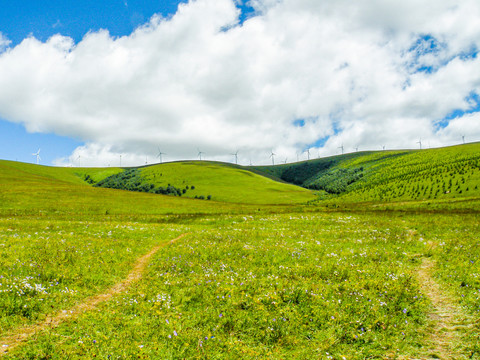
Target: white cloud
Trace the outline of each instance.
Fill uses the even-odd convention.
[[[11,43],[12,42],[8,39],[0,32],[0,54],[6,50]]]
[[[232,161],[231,153],[239,149],[240,163],[269,163],[272,148],[280,159],[296,160],[296,155],[321,139],[330,137],[322,148],[312,148],[312,154],[337,154],[343,142],[346,152],[354,149],[407,148],[415,147],[419,138],[428,139],[437,146],[458,142],[458,132],[468,133],[471,140],[480,140],[480,129],[473,125],[479,119],[474,115],[468,115],[469,121],[454,120],[444,129],[438,130],[438,121],[456,109],[467,109],[472,106],[465,99],[473,92],[480,93],[480,58],[465,55],[480,47],[480,7],[475,0],[467,0],[459,4],[455,0],[385,1],[252,0],[248,3],[257,10],[257,15],[238,25],[239,12],[233,0],[197,0],[181,5],[174,16],[167,19],[156,16],[129,36],[114,39],[105,31],[89,33],[77,45],[68,37],[57,35],[43,43],[31,37],[3,54],[8,42],[0,35],[0,117],[22,124],[31,132],[50,132],[82,140],[87,144],[79,148],[67,159],[59,159],[57,163],[75,163],[79,155],[83,165],[118,165],[120,154],[125,165],[143,164],[146,156],[153,161],[159,145],[168,160],[197,157],[198,149],[204,151],[209,159]],[[296,119],[305,119],[305,127],[293,125]],[[430,68],[432,72],[417,72],[420,67]]]

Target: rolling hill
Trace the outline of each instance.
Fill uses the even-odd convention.
[[[118,173],[97,183],[96,186],[134,190],[142,192],[168,193],[185,197],[233,203],[256,204],[294,204],[303,203],[315,199],[315,195],[310,191],[291,184],[282,183],[249,171],[242,167],[224,163],[201,161],[185,161],[179,162],[167,163],[127,170],[123,173]]]
[[[469,144],[435,149],[391,151],[361,152],[312,160],[291,164],[273,166],[255,167],[252,170],[307,188],[318,190],[321,198],[340,198],[347,201],[393,201],[464,198],[480,196],[480,143]]]
[[[310,190],[288,184],[283,184],[235,167],[216,163],[197,163],[193,162],[164,164],[136,169],[108,168],[69,168],[51,167],[0,160],[0,214],[7,215],[34,214],[44,216],[48,214],[81,214],[90,215],[121,214],[182,214],[229,213],[241,211],[248,207],[264,205],[283,205],[304,203],[316,197]],[[133,170],[141,174],[140,180],[143,185],[153,183],[155,187],[171,184],[184,189],[188,183],[189,190],[181,197],[166,196],[145,192],[139,193],[91,186],[101,181]],[[211,201],[196,199],[194,197],[207,199],[208,195],[212,196]]]
[[[225,163],[202,161],[187,161],[167,163],[135,168],[65,168],[51,167],[0,160],[0,210],[7,211],[48,208],[52,211],[64,212],[72,211],[104,213],[128,213],[130,201],[136,202],[140,212],[153,213],[175,212],[180,208],[185,212],[217,212],[239,203],[243,206],[303,204],[326,200],[341,201],[345,203],[426,201],[443,201],[480,198],[480,142],[436,149],[366,152],[360,152],[294,163],[270,166],[244,167]],[[135,190],[141,194],[120,190]],[[157,194],[177,195],[173,196],[162,196]]]

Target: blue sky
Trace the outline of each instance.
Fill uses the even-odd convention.
[[[53,35],[58,33],[73,38],[77,43],[89,32],[107,28],[112,36],[121,36],[128,35],[138,26],[145,23],[153,14],[161,14],[166,17],[176,12],[178,5],[181,1],[140,1],[136,0],[94,1],[49,0],[45,2],[36,0],[19,1],[4,1],[0,8],[0,32],[10,40],[13,47],[29,36],[33,36],[41,41],[45,41]],[[21,125],[12,123],[0,118],[0,159],[16,160],[24,162],[35,162],[36,157],[31,155],[41,148],[42,164],[51,165],[56,158],[70,154],[76,147],[83,145],[81,141],[67,137],[58,136],[54,134],[30,133]]]
[[[85,34],[107,28],[112,37],[119,37],[131,34],[134,29],[146,23],[155,13],[165,17],[172,16],[177,10],[179,4],[188,2],[185,0],[110,0],[106,1],[90,0],[75,1],[69,0],[49,0],[45,2],[36,0],[14,1],[3,1],[0,10],[0,32],[11,42],[10,46],[14,47],[30,36],[44,42],[54,35],[59,34],[70,37],[77,43],[81,41]],[[72,153],[74,149],[83,144],[81,140],[70,137],[57,136],[53,133],[30,133],[23,126],[9,122],[0,117],[0,159],[12,160],[26,162],[34,162],[36,157],[31,155],[39,148],[43,149],[41,155],[43,164],[52,165],[54,160]],[[252,7],[242,4],[237,6],[243,10],[239,21],[244,21],[253,11]]]
[[[0,10],[0,159],[35,162],[34,152],[41,147],[42,165],[78,166],[77,158],[82,158],[82,166],[103,166],[116,163],[121,155],[123,165],[139,165],[155,161],[159,148],[166,154],[164,160],[196,159],[199,148],[209,160],[233,161],[231,154],[237,151],[239,164],[267,164],[272,150],[282,159],[305,158],[307,148],[313,156],[331,156],[343,151],[416,148],[419,139],[433,147],[449,145],[480,140],[480,22],[480,2],[472,0],[405,0],[401,2],[384,2],[336,0],[193,0],[177,1],[4,1]]]

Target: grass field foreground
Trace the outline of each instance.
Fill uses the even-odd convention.
[[[436,266],[434,276],[454,297],[474,321],[479,322],[477,277],[478,267],[476,261],[480,254],[480,247],[471,245],[471,232],[478,230],[478,216],[466,216],[454,227],[455,239],[450,236],[451,221],[458,217],[445,215],[420,217],[386,214],[352,215],[334,213],[329,214],[299,214],[208,217],[188,226],[192,234],[178,242],[167,246],[153,259],[144,278],[129,290],[76,320],[74,326],[68,322],[51,331],[47,331],[10,355],[12,359],[21,354],[27,358],[36,358],[47,355],[53,358],[78,358],[85,357],[120,358],[131,357],[172,359],[179,358],[269,358],[276,359],[312,357],[331,359],[372,357],[429,356],[429,315],[431,302],[421,291],[417,275],[422,257],[440,262],[447,255],[457,275],[452,278],[452,268]],[[462,356],[479,356],[478,337],[465,331],[462,341],[455,350]],[[467,252],[453,250],[466,243],[470,244]]]

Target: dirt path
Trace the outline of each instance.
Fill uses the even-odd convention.
[[[13,334],[0,339],[0,357],[1,357],[17,347],[32,336],[48,328],[55,328],[65,321],[74,319],[86,311],[90,311],[97,307],[99,304],[108,300],[114,296],[125,291],[133,283],[140,280],[147,266],[149,261],[154,254],[168,243],[164,243],[155,247],[148,253],[137,259],[134,267],[125,279],[111,287],[107,292],[88,298],[83,302],[68,310],[64,310],[57,314],[48,317],[43,321],[39,323],[15,330]],[[170,241],[169,244],[179,240],[189,234],[185,233]]]
[[[421,291],[429,298],[432,304],[432,311],[428,314],[429,324],[427,339],[427,344],[428,348],[423,351],[423,356],[419,359],[462,359],[466,358],[460,351],[458,345],[461,341],[461,329],[468,327],[468,323],[467,318],[462,310],[457,304],[455,300],[445,291],[438,284],[432,277],[435,266],[435,262],[429,258],[424,258],[417,273],[417,277],[419,282]]]

